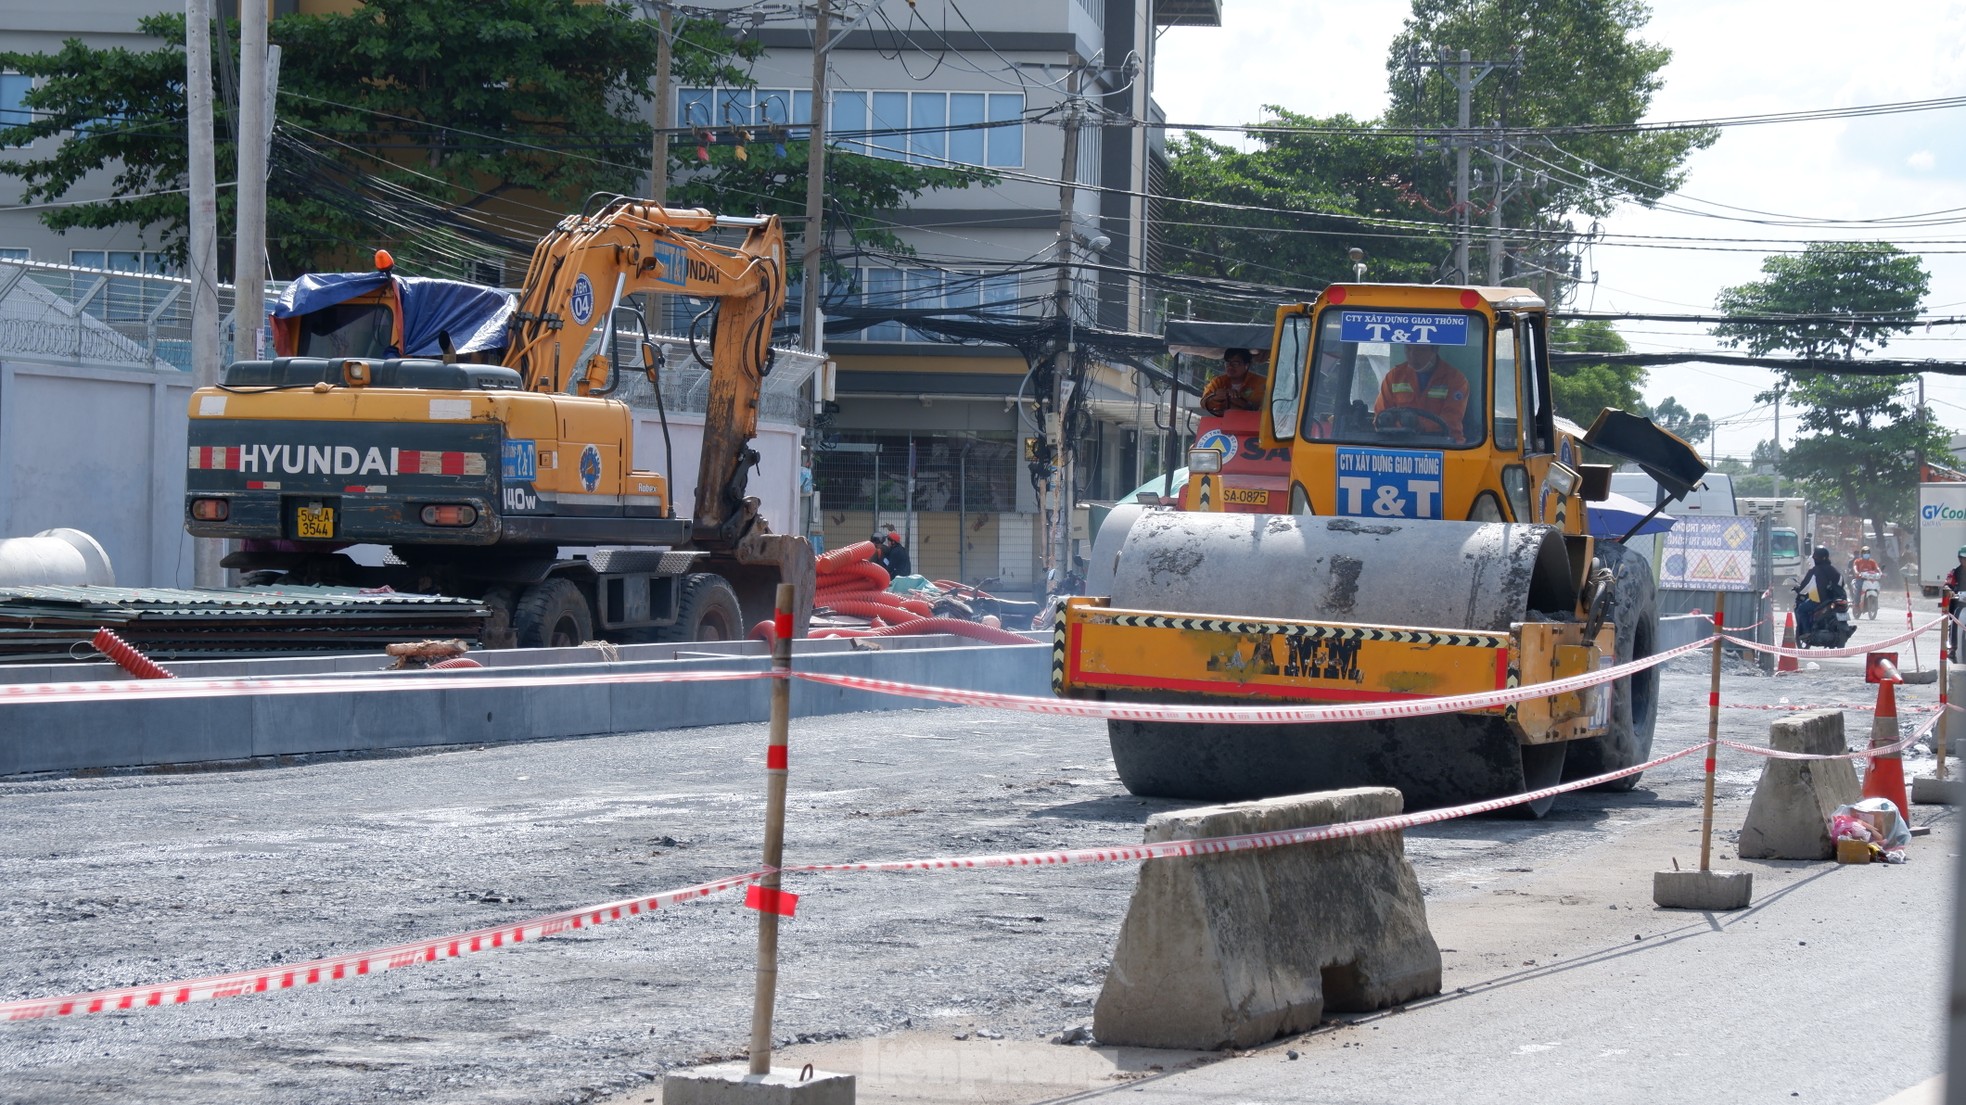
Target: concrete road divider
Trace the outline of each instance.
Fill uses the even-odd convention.
[[[1428,928],[1416,874],[1403,855],[1403,833],[1392,832],[1261,850],[1144,863],[1094,1015],[1093,1034],[1102,1044],[1206,1050],[1227,1046],[1249,1047],[1317,1026],[1326,1011],[1365,1011],[1440,992],[1441,954]],[[1397,789],[1359,788],[1157,814],[1145,826],[1147,843],[1283,830],[1395,816],[1404,804]]]
[[[1739,838],[1739,856],[1748,858],[1824,860],[1834,858],[1836,847],[1828,831],[1829,818],[1837,806],[1858,800],[1860,787],[1852,761],[1845,759],[1796,760],[1771,757],[1766,760]],[[1842,713],[1837,711],[1819,711],[1782,718],[1769,727],[1770,746],[1781,751],[1831,757],[1847,751]]]

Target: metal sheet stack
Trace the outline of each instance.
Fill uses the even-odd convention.
[[[482,636],[490,611],[479,600],[331,587],[284,586],[210,590],[66,586],[0,587],[0,662],[42,662],[93,657],[89,641],[98,628],[108,627],[153,659],[363,652],[380,652],[387,644],[436,638],[459,638],[475,644]]]

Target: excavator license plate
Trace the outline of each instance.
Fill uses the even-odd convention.
[[[1269,502],[1269,490],[1258,488],[1225,488],[1222,493],[1223,502],[1244,504],[1265,505]]]
[[[295,537],[301,539],[332,539],[335,535],[335,511],[333,507],[319,506],[302,506],[296,509],[295,522]]]

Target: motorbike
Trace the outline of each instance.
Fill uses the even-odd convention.
[[[1850,615],[1850,602],[1845,598],[1839,598],[1820,604],[1814,611],[1808,626],[1797,625],[1797,638],[1799,647],[1842,648],[1857,629]]]
[[[1871,620],[1876,620],[1879,610],[1882,573],[1877,571],[1862,571],[1857,573],[1857,594],[1856,607],[1861,616]]]

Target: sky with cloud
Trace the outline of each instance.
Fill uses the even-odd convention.
[[[1721,288],[1757,279],[1768,251],[1817,239],[1887,239],[1920,256],[1932,278],[1927,311],[1966,316],[1966,107],[1840,119],[1727,128],[1712,147],[1689,158],[1684,189],[1652,211],[1632,204],[1603,220],[1604,229],[1622,234],[1722,239],[1698,249],[1599,244],[1586,251],[1575,308],[1616,311],[1710,311]],[[1966,3],[1890,0],[1863,8],[1818,0],[1657,0],[1640,36],[1674,51],[1648,119],[1686,120],[1904,102],[1966,95]],[[1377,116],[1386,108],[1386,52],[1410,8],[1398,0],[1315,6],[1297,0],[1223,0],[1223,27],[1167,29],[1160,39],[1153,93],[1171,123],[1238,124],[1259,119],[1266,103],[1313,115]],[[1645,390],[1649,402],[1670,396],[1720,420],[1718,453],[1742,456],[1773,433],[1773,411],[1754,400],[1774,376],[1754,368],[1693,364],[1652,368]],[[1634,351],[1717,350],[1701,326],[1631,321],[1619,325]],[[1922,330],[1892,342],[1885,355],[1966,361],[1966,326]],[[1966,432],[1966,378],[1927,374],[1927,396],[1937,421]],[[1875,229],[1811,226],[1809,220],[1871,220],[1945,211],[1932,225]],[[1793,442],[1793,411],[1783,418],[1783,441]]]

